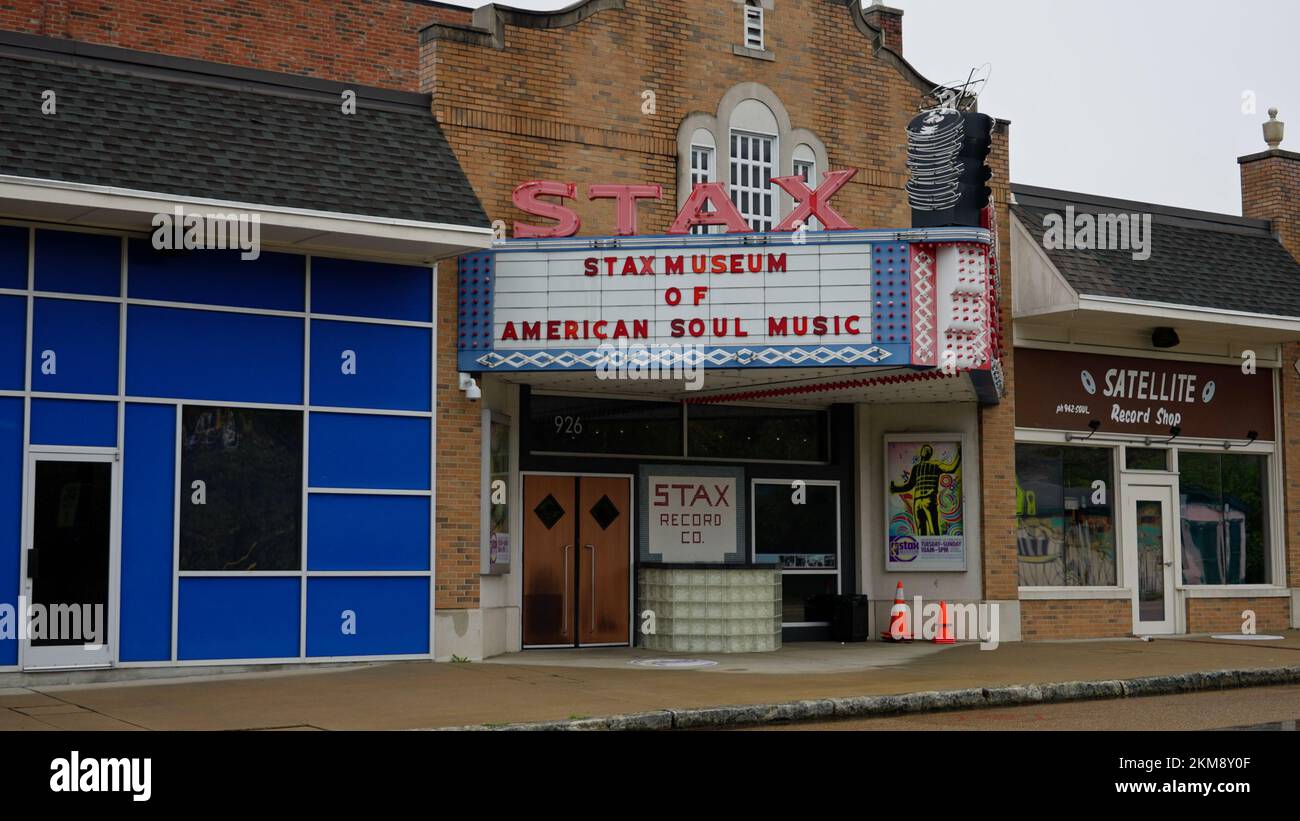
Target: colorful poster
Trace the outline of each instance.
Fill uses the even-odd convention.
[[[941,435],[885,439],[886,541],[886,571],[966,571],[964,525],[964,491],[962,481],[962,445],[960,436]]]

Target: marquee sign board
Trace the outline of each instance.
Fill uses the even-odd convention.
[[[950,361],[957,370],[988,370],[996,353],[992,330],[994,289],[988,229],[955,227],[905,231],[849,230],[813,232],[523,239],[500,241],[493,250],[459,259],[459,368],[465,372],[590,371],[624,357],[640,356],[665,367],[697,356],[705,368],[866,367],[937,368]]]
[[[1263,441],[1275,440],[1273,375],[1268,368],[1245,374],[1239,366],[1037,349],[1016,348],[1017,384],[1016,421],[1018,427],[1088,432],[1090,422],[1099,422],[1099,432],[1166,436],[1177,426],[1180,437],[1199,437],[1234,441],[1245,440],[1251,430]]]

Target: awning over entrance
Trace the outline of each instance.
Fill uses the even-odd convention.
[[[930,229],[509,240],[489,251],[462,257],[459,268],[459,367],[463,372],[506,374],[509,380],[555,389],[608,392],[692,401],[759,401],[819,405],[841,402],[960,401],[996,402],[999,394],[996,269],[989,230],[977,228]]]

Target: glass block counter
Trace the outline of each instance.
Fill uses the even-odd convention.
[[[637,582],[638,643],[647,649],[675,652],[741,653],[776,651],[781,645],[782,603],[781,570],[774,565],[707,565],[643,563],[638,569]],[[653,611],[655,632],[646,636],[641,629],[646,611]]]

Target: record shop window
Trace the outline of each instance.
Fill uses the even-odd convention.
[[[1179,449],[1178,454],[1183,583],[1187,585],[1267,584],[1271,579],[1269,564],[1268,456]]]
[[[179,570],[184,571],[294,571],[301,570],[303,454],[303,415],[296,411],[187,405],[183,407],[180,452]]]
[[[1113,448],[1081,447],[1022,443],[1016,445],[1016,501],[1019,586],[1026,587],[1111,586],[1117,585],[1115,510],[1113,495],[1115,469]]]

